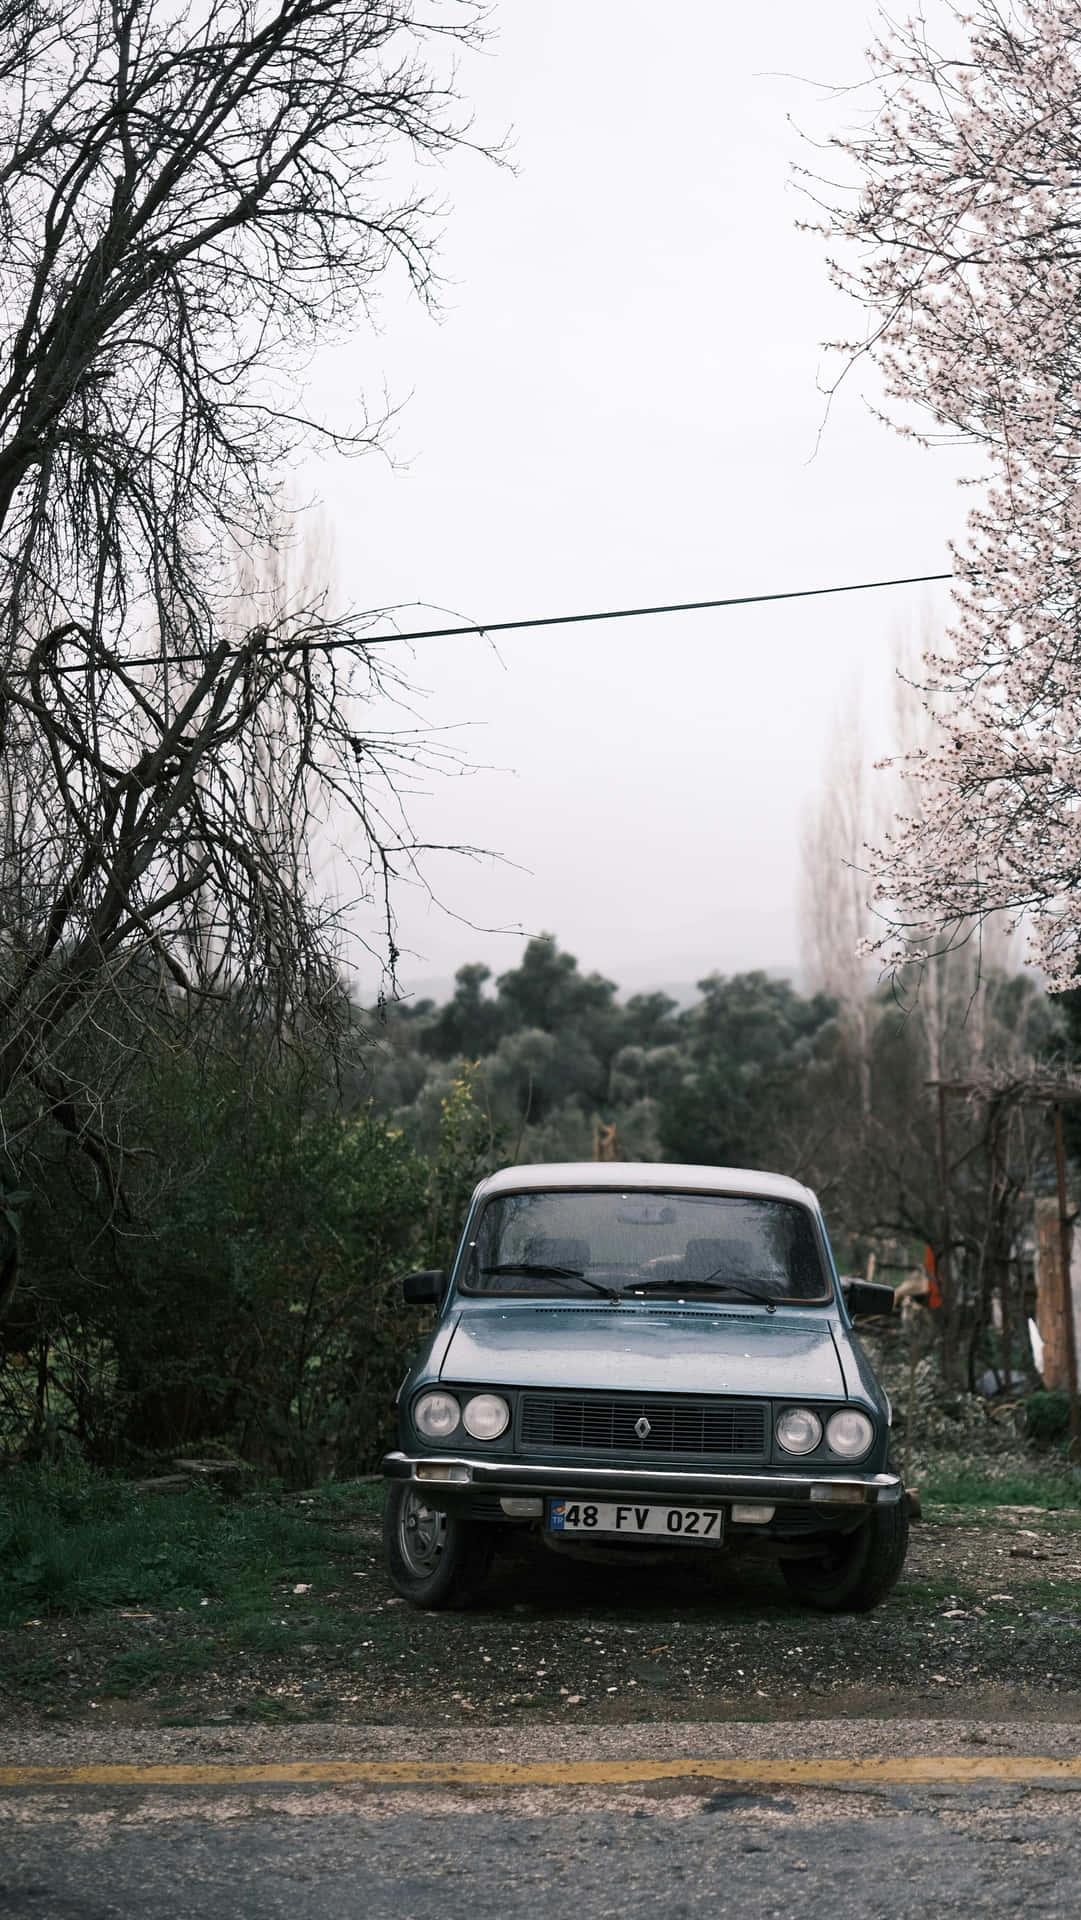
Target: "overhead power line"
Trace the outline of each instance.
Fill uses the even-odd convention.
[[[337,639],[298,640],[264,647],[266,653],[328,652],[359,647],[369,648],[437,638],[449,638],[608,621],[614,621],[863,592],[916,584],[936,583],[954,579],[951,571],[933,574],[700,600],[689,602],[658,604],[473,623],[461,621],[457,625]],[[126,670],[141,666],[205,664],[206,653],[144,656],[115,662]],[[55,671],[67,673],[85,670],[82,665],[66,664]]]
[[[868,591],[905,585],[938,582],[954,579],[953,573],[948,572],[912,577],[710,599],[690,602],[653,605],[518,619],[405,632],[364,641],[368,645],[470,634],[481,635],[523,629],[612,620],[618,620]]]

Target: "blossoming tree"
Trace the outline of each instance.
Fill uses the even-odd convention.
[[[1081,981],[1081,0],[972,0],[964,12],[943,3],[934,30],[922,15],[887,27],[870,52],[878,101],[862,128],[834,140],[857,176],[856,192],[833,194],[825,229],[839,242],[833,277],[868,310],[867,335],[844,351],[874,361],[905,433],[961,440],[982,449],[989,471],[956,561],[955,613],[947,645],[926,659],[928,700],[946,727],[941,745],[910,753],[906,771],[921,793],[875,859],[875,897],[893,931],[877,943],[899,959],[924,942],[923,929],[950,940],[998,908],[1029,920],[1032,956],[1059,989]]]

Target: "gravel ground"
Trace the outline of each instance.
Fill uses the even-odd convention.
[[[282,1721],[447,1727],[671,1722],[784,1721],[844,1716],[1081,1721],[1081,1514],[1027,1508],[939,1509],[914,1529],[906,1573],[889,1601],[869,1615],[822,1616],[797,1607],[772,1568],[739,1569],[726,1559],[618,1572],[568,1562],[526,1542],[499,1563],[483,1604],[469,1613],[417,1614],[391,1593],[383,1574],[375,1521],[351,1530],[355,1546],[350,1590],[323,1595],[320,1615],[306,1616],[307,1600],[283,1589],[273,1651],[214,1645],[213,1605],[198,1614],[118,1612],[30,1624],[0,1637],[0,1713],[7,1747],[12,1727],[234,1725]]]
[[[921,1757],[936,1754],[1077,1756],[1079,1741],[1077,1719],[1040,1722],[1037,1739],[1029,1720],[980,1721],[941,1715],[926,1719],[892,1718],[698,1721],[589,1724],[547,1721],[526,1726],[478,1723],[424,1729],[422,1750],[414,1725],[358,1724],[343,1730],[338,1723],[296,1722],[289,1728],[288,1761],[472,1760],[515,1764],[587,1758],[594,1760],[685,1758],[804,1759],[809,1756],[854,1759],[871,1756]],[[124,1763],[138,1765],[255,1764],[283,1759],[281,1729],[267,1724],[238,1728],[206,1725],[187,1728],[131,1727],[124,1732]],[[3,1743],[3,1765],[69,1767],[113,1764],[117,1760],[115,1730],[96,1720],[72,1725],[8,1726]],[[668,1792],[671,1783],[657,1782],[652,1791]]]

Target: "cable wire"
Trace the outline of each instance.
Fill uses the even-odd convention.
[[[609,620],[617,620],[873,590],[912,584],[939,582],[952,579],[953,573],[940,573],[931,575],[730,597],[697,601],[557,615],[416,631],[378,637],[363,643],[367,645],[469,634],[485,635],[489,633]]]
[[[262,648],[265,653],[331,652],[353,648],[369,648],[429,639],[491,634],[568,625],[623,620],[886,589],[906,585],[944,582],[955,577],[949,571],[934,574],[710,599],[476,623],[463,622],[453,626],[338,639],[298,640]],[[205,664],[206,654],[160,654],[115,662],[126,670],[142,666]],[[67,665],[55,670],[63,673],[82,671],[82,667]]]

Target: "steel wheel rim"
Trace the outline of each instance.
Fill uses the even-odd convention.
[[[427,1508],[422,1498],[410,1489],[404,1495],[398,1522],[398,1542],[403,1561],[411,1574],[421,1578],[430,1577],[435,1571],[445,1550],[446,1536],[446,1515]]]

